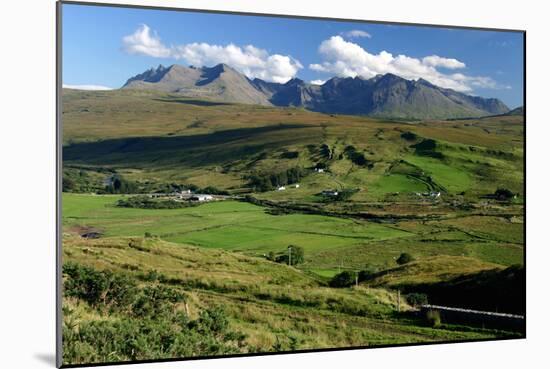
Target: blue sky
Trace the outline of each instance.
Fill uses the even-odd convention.
[[[63,83],[71,86],[106,87],[119,88],[130,77],[152,67],[175,64],[202,66],[212,66],[223,61],[252,78],[256,77],[271,81],[282,82],[295,77],[311,82],[320,83],[334,76],[357,76],[369,78],[377,74],[394,73],[408,79],[423,78],[437,85],[476,95],[499,98],[512,108],[523,104],[523,37],[521,33],[470,30],[366,23],[251,16],[91,6],[63,4]]]

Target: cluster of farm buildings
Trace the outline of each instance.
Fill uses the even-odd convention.
[[[190,190],[184,190],[180,191],[176,191],[172,193],[168,194],[164,193],[157,193],[149,194],[149,197],[155,198],[156,197],[169,197],[175,200],[180,200],[202,202],[206,202],[210,201],[217,200],[224,198],[225,196],[206,194],[194,193]]]

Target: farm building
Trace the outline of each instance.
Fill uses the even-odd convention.
[[[192,194],[191,190],[187,189],[188,190],[182,190],[181,192],[177,192],[173,195],[176,197],[182,199],[186,199],[191,197],[192,195]]]
[[[422,193],[416,192],[415,194],[418,196],[425,197],[438,198],[441,196],[441,192],[437,191],[439,192],[431,191],[433,192],[426,192]]]
[[[204,194],[196,194],[191,197],[190,198],[191,201],[197,201],[201,202],[210,201],[214,199],[212,195]]]

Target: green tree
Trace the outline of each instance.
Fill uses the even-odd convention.
[[[398,257],[397,261],[396,259],[397,264],[401,265],[406,264],[415,260],[414,259],[409,253],[403,253]]]
[[[344,271],[336,275],[330,280],[329,285],[332,287],[339,288],[348,287],[354,284],[355,282],[355,273],[348,271]]]
[[[107,193],[134,193],[138,191],[136,183],[124,179],[121,175],[117,175],[112,178],[111,182],[105,189]]]
[[[358,276],[358,280],[361,281],[365,281],[371,279],[379,270],[376,266],[369,264],[367,264],[364,269],[359,272]]]
[[[304,251],[302,247],[297,246],[293,245],[289,245],[285,252],[275,257],[275,261],[279,263],[285,264],[289,265],[289,255],[290,257],[290,264],[295,265],[300,264],[304,262]]]
[[[406,296],[406,299],[409,304],[413,306],[419,306],[428,304],[428,297],[426,294],[422,293],[411,293]]]
[[[496,198],[497,199],[503,201],[512,199],[515,195],[514,194],[511,190],[504,188],[500,188],[495,191],[494,195]]]
[[[297,246],[293,245],[289,245],[288,247],[291,251],[291,261],[292,265],[295,265],[300,264],[304,262],[304,251],[302,247]]]
[[[62,182],[62,191],[65,192],[71,192],[75,190],[76,186],[76,184],[74,180],[68,177],[64,176]]]

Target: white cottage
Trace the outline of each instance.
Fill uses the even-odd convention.
[[[197,194],[189,198],[193,201],[200,201],[198,202],[210,201],[214,199],[212,195],[204,194]]]

